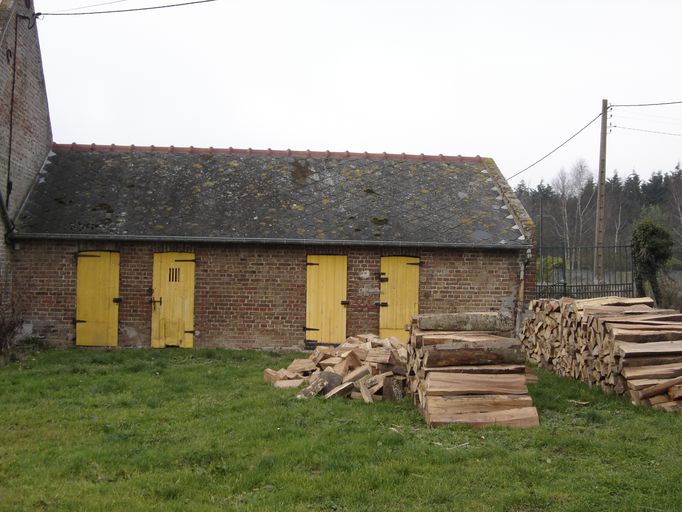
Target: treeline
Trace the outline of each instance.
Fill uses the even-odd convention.
[[[564,168],[548,183],[543,182],[532,188],[522,181],[517,185],[515,192],[535,222],[538,245],[559,246],[573,247],[594,245],[595,221],[597,197],[596,173],[589,169],[584,160],[578,160],[568,172]],[[642,180],[635,171],[624,177],[616,173],[607,178],[605,192],[605,245],[630,245],[634,226],[642,219],[649,219],[661,225],[669,231],[674,238],[676,253],[682,252],[682,168],[679,162],[672,170],[655,172],[648,180]]]

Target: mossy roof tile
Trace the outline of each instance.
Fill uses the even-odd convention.
[[[18,217],[16,238],[87,237],[131,239],[142,238],[188,240],[354,243],[477,247],[488,246],[527,247],[530,241],[520,238],[516,220],[526,212],[508,210],[515,199],[492,159],[339,153],[168,148],[133,148],[56,145]]]

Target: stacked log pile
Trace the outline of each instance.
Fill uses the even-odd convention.
[[[305,386],[296,397],[303,399],[323,394],[325,398],[348,397],[371,403],[378,400],[399,400],[403,398],[406,377],[407,349],[397,338],[380,339],[372,333],[349,337],[344,343],[334,347],[317,347],[308,358],[295,359],[288,367],[276,371],[268,368],[264,370],[264,380],[273,384],[277,388],[297,388]]]
[[[682,315],[675,310],[655,309],[653,300],[647,297],[630,299],[617,297],[604,297],[596,299],[580,300],[565,298],[559,300],[547,299],[533,300],[529,305],[529,313],[520,330],[520,338],[530,359],[560,375],[580,380],[592,385],[597,385],[606,391],[629,395],[633,402],[668,410],[682,410],[679,387],[682,383]]]
[[[462,313],[446,315],[420,315],[413,322],[407,347],[408,355],[407,368],[408,390],[414,394],[415,402],[424,416],[427,423],[432,426],[456,423],[466,424],[477,427],[493,424],[521,428],[539,425],[538,414],[527,391],[525,359],[520,342],[516,339],[499,335],[512,330],[511,320],[502,318],[494,313]]]

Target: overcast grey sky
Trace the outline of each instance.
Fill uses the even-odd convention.
[[[211,3],[146,12],[83,16],[46,16],[38,21],[55,141],[80,143],[309,149],[491,156],[506,176],[511,176],[554,148],[599,113],[602,97],[615,104],[682,100],[681,26],[682,0],[400,1],[396,0],[219,0]],[[614,128],[608,138],[607,170],[625,175],[634,169],[644,176],[658,170],[671,170],[682,158],[682,137]],[[599,121],[555,154],[511,182],[515,185],[522,177],[533,186],[583,157],[594,171],[598,165]],[[682,104],[662,107],[613,109],[610,122],[617,126],[682,134]],[[45,13],[107,2],[102,0],[36,0],[36,10]],[[90,10],[121,9],[175,3],[182,0],[112,0]]]

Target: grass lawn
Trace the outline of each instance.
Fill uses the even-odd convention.
[[[262,369],[287,365],[293,356],[267,353],[211,350],[118,350],[110,352],[72,349],[47,351],[0,368],[0,510],[109,510],[382,511],[422,510],[445,511],[682,511],[682,416],[631,406],[628,402],[538,369],[539,383],[530,386],[543,426],[529,430],[486,429],[473,430],[466,427],[426,428],[411,401],[370,405],[345,399],[297,401],[293,390],[276,390],[262,382]],[[570,400],[590,402],[581,406]]]

